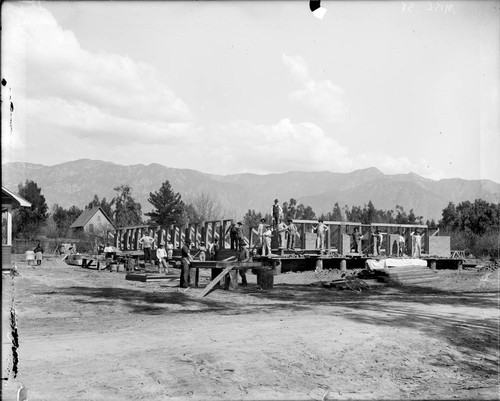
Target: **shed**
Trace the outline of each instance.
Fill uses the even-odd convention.
[[[112,221],[100,206],[93,207],[95,208],[84,210],[82,213],[73,223],[70,228],[78,232],[78,231],[86,233],[97,233],[100,231],[116,229]]]
[[[12,210],[19,207],[31,207],[31,203],[2,186],[2,270],[11,270],[12,232]],[[6,215],[6,224],[4,227],[4,218],[3,220],[4,212]]]

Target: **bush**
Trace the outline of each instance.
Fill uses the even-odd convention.
[[[500,230],[490,230],[482,235],[475,234],[468,230],[464,231],[454,231],[442,234],[451,236],[451,250],[464,250],[468,254],[476,255],[476,257],[495,256],[499,257]]]

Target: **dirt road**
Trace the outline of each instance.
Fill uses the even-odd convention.
[[[27,386],[31,400],[163,400],[167,399],[226,400],[268,400],[399,399],[498,399],[499,339],[498,314],[499,272],[487,273],[439,271],[439,283],[408,287],[392,287],[381,285],[360,294],[308,285],[312,282],[334,278],[338,272],[284,274],[276,277],[274,291],[257,291],[254,275],[250,275],[250,286],[234,292],[218,290],[200,299],[201,289],[190,289],[185,292],[162,283],[145,283],[126,281],[123,274],[94,271],[47,262],[37,269],[20,264],[18,278],[3,274],[2,287],[14,286],[15,307],[18,320],[19,344],[18,375],[3,381],[3,400],[15,400],[20,381]]]

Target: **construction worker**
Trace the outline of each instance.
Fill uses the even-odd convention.
[[[386,233],[382,233],[378,228],[373,235],[373,239],[374,241],[373,245],[374,247],[373,252],[374,256],[379,256],[381,251],[381,245],[383,241],[383,235]]]
[[[404,256],[406,245],[406,241],[404,236],[403,235],[404,231],[400,232],[398,232],[399,236],[398,241],[398,256]]]
[[[202,240],[198,248],[199,252],[199,260],[201,261],[205,261],[206,259],[206,257],[207,247],[206,247],[204,242]]]
[[[324,243],[325,233],[329,230],[328,226],[325,225],[322,219],[320,219],[319,218],[317,226],[313,226],[313,228],[317,235],[316,240],[316,249],[324,250]]]
[[[237,250],[238,246],[238,233],[239,229],[237,224],[233,222],[228,228],[225,234],[225,238],[229,233],[230,241],[230,249],[235,250]]]
[[[189,288],[190,284],[194,286],[194,272],[191,272],[190,265],[193,259],[190,253],[190,247],[191,241],[188,237],[184,242],[184,243],[181,249],[181,267],[180,288]]]
[[[271,251],[272,229],[272,226],[267,226],[266,229],[263,234],[263,239],[264,239],[263,243],[262,252],[262,256],[271,256],[272,252]]]
[[[138,242],[142,245],[144,253],[144,260],[145,264],[146,262],[151,263],[151,249],[155,241],[154,238],[150,237],[149,235],[145,234],[140,238]]]
[[[297,235],[298,231],[297,226],[293,223],[292,219],[288,219],[288,225],[286,230],[287,236],[287,249],[294,249],[295,245],[295,239]]]
[[[156,256],[158,260],[159,265],[158,266],[158,272],[161,273],[161,269],[163,266],[165,274],[168,274],[169,270],[169,265],[167,259],[168,255],[166,250],[165,249],[164,242],[162,242],[159,247],[156,251]]]
[[[422,238],[425,233],[421,235],[419,230],[417,229],[416,231],[411,233],[412,238],[413,250],[412,257],[415,258],[420,258],[421,256],[421,246],[422,246],[421,242]]]
[[[361,253],[361,240],[363,236],[362,235],[359,231],[359,227],[355,227],[352,236],[354,248],[354,252],[357,253]]]
[[[264,252],[264,233],[266,229],[266,219],[262,218],[257,228],[257,230],[253,229],[252,229],[255,234],[256,234],[258,238],[258,242],[255,243],[252,250],[255,251],[256,247],[261,249],[261,254],[265,253]]]
[[[240,242],[240,252],[238,256],[238,261],[243,262],[249,262],[250,260],[250,253],[248,247],[248,246],[245,240],[241,239]],[[239,269],[239,275],[241,276],[242,280],[242,286],[247,286],[248,284],[245,269]]]
[[[278,199],[275,199],[274,202],[272,209],[273,221],[273,225],[276,227],[278,224],[281,217],[283,213],[283,210],[279,203]]]
[[[279,223],[277,227],[278,236],[279,242],[279,247],[280,249],[285,247],[286,239],[287,225],[280,219]]]

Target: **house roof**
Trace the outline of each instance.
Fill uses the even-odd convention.
[[[2,186],[2,206],[5,205],[11,205],[15,207],[31,207],[31,203],[27,201],[23,198],[16,194],[12,192],[6,188]]]
[[[84,210],[82,213],[73,223],[70,227],[71,228],[75,228],[84,227],[95,214],[99,209],[105,217],[114,228],[114,224],[111,220],[100,206],[93,207],[95,208]]]

